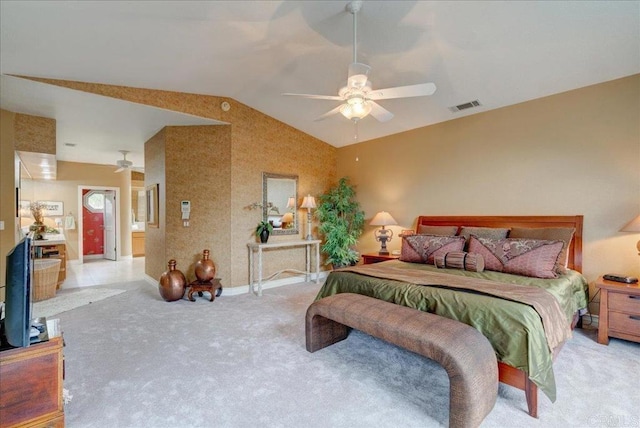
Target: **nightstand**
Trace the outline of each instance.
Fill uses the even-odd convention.
[[[389,260],[395,260],[399,259],[400,255],[391,255],[393,254],[385,255],[381,255],[377,253],[373,253],[369,254],[362,254],[363,264],[370,264],[377,263]]]
[[[609,341],[609,337],[614,337],[631,341],[640,342],[640,287],[639,283],[629,284],[605,280],[601,276],[596,282],[596,287],[600,289],[601,294],[599,311],[598,343],[607,345]]]

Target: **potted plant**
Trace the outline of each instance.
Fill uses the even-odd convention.
[[[260,237],[261,244],[262,243],[266,243],[268,240],[270,233],[272,233],[273,229],[273,227],[271,223],[267,221],[261,221],[256,228],[256,235]]]
[[[360,210],[360,205],[355,198],[355,188],[350,185],[348,177],[342,177],[337,185],[319,197],[319,205],[315,213],[320,223],[319,230],[324,237],[324,242],[322,246],[322,252],[327,254],[327,264],[331,263],[334,269],[355,264],[359,259],[359,254],[354,248],[363,231],[364,221],[364,211]]]

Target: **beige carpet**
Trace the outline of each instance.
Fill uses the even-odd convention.
[[[87,288],[89,289],[69,290],[61,291],[53,298],[33,303],[33,309],[32,318],[47,317],[51,317],[78,307],[90,304],[117,295],[126,291],[122,289],[96,288]]]
[[[312,354],[305,350],[304,314],[320,287],[314,284],[294,284],[266,290],[262,298],[252,295],[222,296],[211,302],[203,298],[168,303],[161,299],[157,288],[143,282],[116,285],[128,292],[65,312],[59,315],[65,341],[65,386],[74,398],[65,407],[66,427],[154,428],[209,427],[356,428],[439,427],[448,425],[449,382],[445,371],[437,363],[356,331],[343,341]],[[481,427],[637,427],[640,420],[637,388],[640,383],[640,344],[613,339],[608,347],[596,343],[594,330],[578,330],[562,350],[555,363],[558,398],[554,404],[540,393],[540,419],[529,418],[523,392],[501,384],[496,405]]]

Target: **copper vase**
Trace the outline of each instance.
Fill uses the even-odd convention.
[[[164,300],[169,302],[179,300],[184,296],[186,285],[186,279],[182,272],[176,269],[176,260],[172,259],[168,263],[168,270],[162,274],[159,283],[159,290],[160,294]]]
[[[212,260],[209,259],[209,250],[205,249],[203,252],[203,258],[196,263],[195,268],[195,274],[199,282],[208,282],[212,280],[215,276],[216,270],[215,265]]]

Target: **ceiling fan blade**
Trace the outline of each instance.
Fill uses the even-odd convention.
[[[121,167],[117,169],[113,172],[116,173],[123,171],[125,168],[123,167]]]
[[[314,121],[320,121],[325,119],[330,116],[331,116],[340,112],[340,110],[343,106],[343,103],[335,108],[329,111],[315,119]]]
[[[436,90],[435,84],[431,83],[425,83],[413,85],[389,88],[372,91],[367,94],[367,98],[373,100],[377,100],[412,97],[425,96],[432,95]]]
[[[281,95],[286,96],[295,96],[313,99],[332,100],[338,101],[342,101],[344,100],[342,97],[338,96],[319,95],[307,94],[285,93],[284,93]]]
[[[383,107],[376,103],[372,101],[368,101],[372,108],[370,114],[376,119],[380,122],[385,122],[390,120],[395,116]]]

